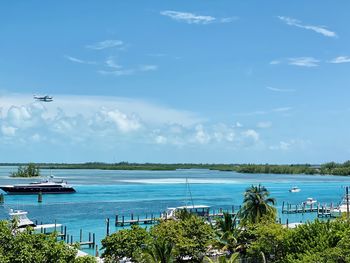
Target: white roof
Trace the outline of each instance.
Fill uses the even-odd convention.
[[[210,206],[202,205],[190,205],[188,206],[183,206],[175,208],[177,209],[191,209],[206,208],[210,208]]]
[[[294,223],[290,223],[288,224],[288,228],[292,228],[291,229],[298,227],[298,226],[303,224],[304,223],[296,222]],[[287,227],[287,225],[283,225],[283,227]]]

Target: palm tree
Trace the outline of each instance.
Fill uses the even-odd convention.
[[[223,214],[223,218],[220,218],[216,223],[219,230],[225,233],[226,232],[233,232],[235,228],[234,227],[234,221],[235,221],[231,214],[227,213],[229,212],[224,212]]]
[[[150,263],[172,263],[174,260],[172,252],[174,247],[172,243],[168,242],[165,240],[155,239],[152,245],[151,246],[146,248],[143,254],[143,255],[145,262]]]
[[[263,186],[259,184],[258,186],[251,185],[253,186],[247,188],[244,194],[244,198],[242,207],[239,212],[239,216],[243,225],[249,223],[259,223],[264,218],[273,220],[276,218],[277,212],[276,208],[273,206],[277,203],[274,198],[269,197],[270,194],[267,189]]]
[[[216,223],[216,245],[219,249],[230,252],[231,253],[235,252],[237,246],[236,231],[234,224],[235,219],[233,219],[231,215],[229,213],[225,212],[223,214],[223,218],[218,219]]]

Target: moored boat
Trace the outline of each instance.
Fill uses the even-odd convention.
[[[293,187],[290,189],[289,188],[289,192],[296,193],[296,192],[300,192],[302,190],[296,186],[295,186]]]
[[[205,205],[192,205],[188,206],[182,206],[174,208],[168,208],[166,212],[162,215],[162,219],[175,219],[176,217],[176,213],[186,210],[188,213],[196,215],[200,217],[205,217],[203,218],[209,217],[209,211],[210,207]]]
[[[38,182],[34,182],[27,184],[5,185],[0,187],[2,190],[9,194],[36,194],[40,193],[47,194],[55,194],[74,193],[76,192],[74,188],[62,180],[58,181],[57,181],[46,180]]]
[[[317,200],[316,200],[311,197],[309,197],[309,199],[308,197],[306,201],[304,201],[305,206],[306,205],[312,205],[317,203]]]

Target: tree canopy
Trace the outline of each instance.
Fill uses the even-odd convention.
[[[36,177],[40,176],[40,170],[39,166],[38,166],[33,163],[30,163],[26,166],[19,166],[17,172],[15,172],[11,173],[11,176],[14,177]]]

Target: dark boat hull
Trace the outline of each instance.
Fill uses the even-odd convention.
[[[0,187],[0,188],[8,194],[37,194],[41,192],[43,194],[60,194],[75,193],[76,191],[71,187],[38,187],[32,186],[34,187]]]

